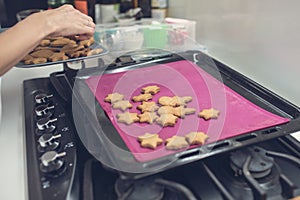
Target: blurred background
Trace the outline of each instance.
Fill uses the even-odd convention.
[[[184,19],[195,23],[192,26],[196,28],[188,31],[189,36],[198,43],[205,46],[210,54],[270,89],[281,95],[286,97],[295,104],[300,105],[300,92],[298,92],[298,81],[299,71],[298,60],[300,41],[300,25],[298,22],[300,15],[298,10],[300,6],[300,1],[296,0],[283,1],[281,0],[266,0],[262,1],[258,0],[229,0],[225,1],[213,0],[110,0],[76,0],[71,2],[84,12],[92,16],[98,25],[98,31],[100,32],[107,28],[106,23],[110,23],[117,22],[122,23],[138,19],[148,19],[163,20],[167,17]],[[22,10],[34,8],[47,9],[55,2],[59,4],[69,2],[65,0],[0,0],[0,18],[2,27],[7,27],[11,26],[17,22],[16,13]],[[138,7],[141,8],[141,16],[139,11],[135,10],[131,13],[127,13],[128,10],[133,9]],[[128,32],[133,30],[129,28],[122,28]],[[147,35],[155,36],[153,32]]]

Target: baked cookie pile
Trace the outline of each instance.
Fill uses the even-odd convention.
[[[133,107],[133,104],[129,100],[125,100],[123,94],[117,93],[108,94],[103,101],[110,103],[113,109],[118,109],[124,112],[117,114],[117,122],[129,125],[136,123],[146,123],[151,124],[155,123],[163,127],[174,127],[180,117],[183,121],[187,115],[191,115],[196,113],[196,108],[188,108],[188,103],[192,101],[192,96],[171,96],[173,97],[165,96],[158,97],[158,102],[152,101],[153,96],[159,93],[160,89],[156,84],[141,88],[141,94],[132,97],[131,101],[140,103],[137,107],[140,113],[127,111]],[[209,137],[203,132],[191,132],[183,136],[174,136],[165,140],[165,144],[166,150],[177,150],[188,147],[191,145],[203,145]],[[141,147],[145,148],[154,149],[163,144],[164,142],[162,138],[160,138],[158,134],[145,133],[137,138],[138,142],[140,142]],[[198,117],[205,119],[203,120],[217,119],[221,111],[211,108],[202,110],[198,113]]]
[[[22,59],[22,62],[27,65],[32,64],[39,64],[49,62],[53,62],[66,60],[74,58],[83,57],[99,54],[103,52],[103,49],[97,48],[91,49],[90,46],[95,42],[93,37],[87,40],[80,41],[78,36],[73,36],[71,37],[48,37],[42,40],[36,48]]]

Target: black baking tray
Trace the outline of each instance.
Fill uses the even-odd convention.
[[[53,62],[49,62],[37,64],[28,64],[28,65],[23,62],[19,62],[19,63],[15,65],[15,67],[22,68],[26,68],[41,67],[50,65],[59,64],[70,62],[77,62],[83,60],[92,58],[96,58],[107,54],[108,52],[108,50],[102,46],[102,45],[96,42],[89,47],[89,48],[94,49],[100,48],[104,50],[101,53],[89,56],[84,56],[76,58],[71,58],[66,60],[62,60]],[[55,49],[60,49],[58,48],[52,48]]]
[[[89,152],[104,165],[113,170],[116,170],[123,173],[126,177],[137,178],[162,171],[211,156],[229,151],[296,132],[300,130],[300,110],[297,106],[293,104],[250,79],[211,57],[199,51],[188,51],[184,52],[174,53],[164,57],[158,57],[144,61],[120,65],[102,66],[94,68],[88,68],[80,71],[70,70],[53,73],[50,77],[53,84],[56,89],[73,107],[73,120],[82,141]],[[224,84],[253,103],[270,112],[283,117],[291,119],[288,123],[251,132],[198,147],[180,152],[154,160],[147,162],[137,162],[112,124],[85,82],[87,77],[104,73],[112,73],[134,69],[142,67],[150,67],[154,65],[183,60],[184,58],[195,63],[200,67],[213,76],[220,73],[221,77],[216,77]],[[98,124],[101,124],[102,130],[99,130]],[[91,104],[87,104],[83,102],[94,102]],[[100,134],[106,137],[96,137]],[[114,149],[117,145],[118,149]]]

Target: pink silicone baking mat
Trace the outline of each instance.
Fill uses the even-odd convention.
[[[156,159],[176,152],[165,149],[165,144],[160,145],[154,150],[140,147],[137,137],[146,133],[157,133],[164,140],[175,135],[183,136],[193,131],[201,131],[206,133],[209,137],[206,143],[210,143],[257,130],[284,123],[289,121],[289,119],[278,116],[263,109],[246,99],[200,68],[189,61],[185,60],[162,64],[158,64],[154,66],[136,69],[118,73],[109,74],[105,74],[101,76],[93,76],[87,79],[86,82],[118,132],[137,161],[144,162]],[[136,123],[129,125],[122,124],[117,122],[116,115],[122,111],[112,109],[110,103],[104,102],[104,99],[108,94],[117,92],[125,95],[125,99],[130,100],[134,107],[127,111],[141,113],[136,107],[142,103],[139,102],[135,103],[131,101],[132,97],[141,94],[141,88],[150,85],[156,85],[160,87],[160,92],[155,95],[152,100],[156,102],[160,96],[190,96],[194,99],[186,107],[196,108],[196,113],[192,115],[188,115],[183,119],[179,119],[174,127],[162,127],[156,124]],[[204,119],[198,117],[198,113],[203,109],[214,108],[220,111],[219,118],[205,121]],[[194,146],[188,147],[193,148]]]

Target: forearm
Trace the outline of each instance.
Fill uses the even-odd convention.
[[[13,66],[16,64],[36,46],[38,45],[41,40],[49,34],[50,34],[52,30],[46,30],[47,25],[46,19],[40,19],[44,17],[39,15],[40,14],[35,14],[20,22],[11,28],[0,34],[0,42],[1,46],[0,51],[0,77],[6,72]],[[39,23],[44,20],[44,23]]]
[[[81,13],[70,5],[64,5],[59,8],[33,14],[28,17],[14,26],[4,32],[0,34],[0,76],[2,75],[17,63],[39,44],[40,41],[47,36],[62,36],[79,35],[81,39],[89,37],[93,35],[95,27],[95,25],[92,21],[92,18],[88,16]]]

